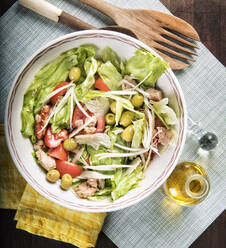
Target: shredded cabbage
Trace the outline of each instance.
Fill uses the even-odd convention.
[[[79,135],[75,137],[77,143],[82,144],[87,144],[91,146],[96,150],[98,150],[100,145],[102,145],[107,148],[110,148],[111,144],[111,143],[110,139],[108,135],[104,133],[94,133],[96,134],[91,134]]]
[[[108,98],[102,97],[96,97],[86,102],[85,105],[89,111],[93,113],[97,118],[105,115],[109,110],[110,103],[109,102]]]

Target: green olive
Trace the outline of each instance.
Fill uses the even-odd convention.
[[[125,127],[129,126],[131,124],[134,117],[134,114],[133,113],[129,111],[124,111],[126,112],[123,112],[121,117],[120,119],[120,123],[119,121],[120,125],[121,125]]]
[[[67,174],[64,174],[61,179],[61,188],[65,190],[67,190],[71,187],[72,183],[72,179],[71,175]]]
[[[127,142],[131,142],[133,138],[134,134],[134,129],[133,125],[130,125],[124,129],[122,133],[122,137],[124,141],[125,140]]]
[[[137,94],[133,96],[131,101],[134,107],[138,108],[142,106],[144,101],[144,99],[143,95],[139,94]]]
[[[81,76],[81,71],[79,67],[72,67],[70,70],[69,74],[69,78],[70,80],[75,82],[79,80]]]
[[[113,113],[109,113],[105,116],[105,120],[106,124],[112,125],[115,124],[115,115]]]
[[[116,114],[116,101],[115,101],[111,103],[110,108],[112,112],[112,113]]]
[[[54,183],[60,178],[60,174],[58,170],[53,169],[53,170],[48,171],[48,172],[46,176],[46,177],[48,181]]]
[[[73,138],[68,138],[70,139],[66,139],[63,144],[64,149],[68,151],[73,151],[77,146],[76,140]]]

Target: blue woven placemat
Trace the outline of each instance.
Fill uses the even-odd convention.
[[[192,139],[187,139],[180,161],[187,160],[199,162],[206,168],[211,182],[211,189],[208,198],[199,205],[189,208],[183,208],[169,203],[159,189],[147,199],[129,208],[108,214],[103,230],[108,237],[119,247],[125,248],[142,247],[153,247],[160,248],[174,247],[178,248],[187,247],[204,231],[225,208],[226,202],[225,194],[226,182],[225,158],[226,136],[226,113],[225,109],[226,91],[226,71],[224,67],[208,50],[204,45],[200,44],[199,56],[194,64],[184,71],[176,72],[177,76],[185,95],[190,116],[197,121],[201,121],[203,128],[216,133],[219,138],[219,145],[213,153],[201,155],[197,152],[198,146]],[[0,122],[3,122],[5,105],[9,90],[15,76],[21,67],[32,54],[43,45],[60,36],[73,31],[60,24],[55,23],[37,15],[15,3],[0,19],[0,35],[1,39],[0,48],[0,77],[1,81],[0,96]],[[114,24],[110,19],[97,11],[83,5],[75,0],[48,0],[53,4],[97,27]],[[111,0],[110,2],[121,7],[136,8],[145,8],[168,11],[158,0]]]

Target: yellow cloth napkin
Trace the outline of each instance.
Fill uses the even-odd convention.
[[[0,169],[1,167],[0,176],[0,208],[4,208],[17,209],[15,220],[17,220],[17,225],[16,227],[27,231],[31,233],[49,238],[58,240],[72,244],[82,248],[95,246],[98,235],[101,230],[106,214],[107,213],[89,213],[79,212],[67,209],[56,204],[43,197],[29,186],[20,175],[12,161],[6,145],[2,123],[0,126]]]

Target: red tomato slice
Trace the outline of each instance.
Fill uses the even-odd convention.
[[[63,141],[68,138],[68,134],[66,130],[62,130],[58,133],[55,134],[51,132],[51,127],[49,126],[47,130],[44,138],[44,142],[46,146],[50,148],[54,148],[60,145],[62,141]]]
[[[82,167],[77,165],[77,164],[72,163],[67,161],[57,160],[56,161],[56,167],[57,169],[60,173],[61,177],[65,174],[70,174],[73,178],[78,176],[81,175],[82,171]]]
[[[56,104],[57,100],[58,102],[59,97],[64,95],[66,93],[67,89],[67,88],[62,90],[56,94],[51,98],[51,102],[53,105]],[[69,84],[69,82],[65,81],[64,81],[60,83],[53,89],[55,90],[60,88]]]
[[[97,120],[97,126],[96,133],[103,133],[104,132],[105,124],[105,118],[103,115],[101,118],[100,116]]]
[[[72,126],[75,127],[75,124],[77,120],[81,120],[82,118],[82,121],[85,115],[81,112],[81,111],[78,106],[76,106],[73,114],[72,122]]]
[[[98,77],[94,84],[94,87],[102,91],[110,91],[111,90],[103,80],[99,77],[99,79]]]
[[[64,149],[62,144],[61,144],[55,148],[51,148],[48,152],[48,154],[52,157],[62,160],[67,160],[68,158],[68,152]]]

